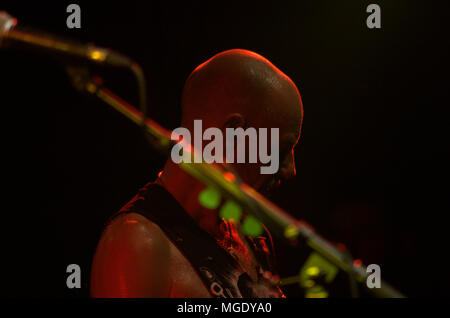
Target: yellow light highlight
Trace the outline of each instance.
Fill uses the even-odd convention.
[[[316,286],[306,290],[305,297],[306,298],[326,298],[328,297],[328,293],[324,288],[323,286]]]
[[[297,237],[299,233],[298,229],[294,226],[290,225],[285,229],[284,234],[284,236],[289,239]]]
[[[319,292],[310,292],[306,293],[305,298],[326,298],[328,297],[328,293],[326,291],[323,291]]]
[[[94,60],[99,61],[104,61],[106,58],[106,54],[103,52],[98,50],[94,50],[89,53],[89,57]]]
[[[333,281],[339,270],[336,266],[329,262],[321,256],[315,252],[312,252],[302,267],[300,271],[300,283],[303,287],[304,282],[309,279],[318,275],[312,275],[319,271],[319,272],[324,272],[326,282],[329,283]]]
[[[306,274],[309,276],[315,276],[319,275],[320,271],[320,270],[317,266],[313,266],[306,269]]]
[[[86,87],[86,90],[91,93],[95,93],[97,89],[97,86],[91,83],[88,83]]]

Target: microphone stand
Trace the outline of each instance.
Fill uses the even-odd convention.
[[[273,234],[294,246],[298,246],[300,240],[325,259],[349,275],[351,281],[355,281],[366,287],[368,291],[377,297],[390,298],[404,298],[405,296],[384,281],[381,281],[381,288],[370,288],[366,286],[367,273],[365,265],[353,266],[353,260],[349,253],[342,252],[321,236],[307,223],[296,219],[268,200],[251,187],[244,183],[224,164],[190,163],[180,162],[179,167],[206,185],[216,188],[227,198],[234,201],[244,207],[246,211],[256,217],[269,228]],[[143,113],[103,86],[101,78],[91,76],[87,70],[69,66],[68,73],[74,86],[78,90],[95,96],[135,123],[143,128],[152,146],[165,155],[170,155],[172,147],[175,143],[171,138],[171,132],[149,118],[144,117]]]

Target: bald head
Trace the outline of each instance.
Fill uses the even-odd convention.
[[[260,55],[250,51],[238,49],[234,49],[217,54],[196,68],[189,77],[184,87],[182,101],[183,112],[182,119],[184,124],[188,124],[194,119],[202,119],[206,125],[219,127],[231,114],[238,113],[245,117],[248,125],[255,127],[261,125],[265,127],[278,127],[285,122],[286,117],[294,117],[298,130],[302,116],[302,106],[299,92],[292,80],[265,58]]]
[[[185,84],[182,97],[182,126],[191,130],[194,120],[201,119],[204,128],[213,127],[224,129],[230,127],[278,128],[280,133],[280,151],[290,152],[298,140],[302,121],[303,113],[301,98],[297,88],[291,79],[265,58],[258,54],[247,50],[235,49],[219,53],[197,67],[191,74]]]

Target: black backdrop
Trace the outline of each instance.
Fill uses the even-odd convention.
[[[412,1],[376,1],[382,8],[382,29],[370,31],[365,25],[367,1],[310,1],[280,3],[184,2],[80,2],[83,28],[70,30],[65,25],[69,1],[2,1],[0,8],[17,17],[21,23],[63,36],[116,49],[141,62],[148,79],[150,115],[167,128],[178,128],[180,116],[180,93],[187,76],[197,65],[218,52],[232,48],[243,48],[256,51],[269,59],[297,83],[303,98],[305,113],[302,139],[296,150],[297,177],[276,191],[272,199],[295,216],[306,220],[330,240],[346,243],[355,257],[381,265],[382,276],[409,296],[448,296],[450,279],[446,265],[446,215],[450,208],[447,183],[448,139],[448,118],[445,113],[448,95],[447,34],[443,24],[449,19],[445,10],[438,2],[426,6]],[[90,262],[104,221],[132,197],[137,190],[161,170],[165,159],[147,146],[138,128],[97,100],[79,94],[72,88],[61,64],[46,56],[18,50],[0,51],[0,70],[2,159],[1,282],[1,294],[5,296],[88,296]],[[108,86],[133,103],[137,102],[134,80],[128,73],[117,70],[99,70]],[[297,255],[277,241],[280,274],[293,275],[299,266]],[[81,265],[83,285],[80,290],[68,290],[65,284],[67,264]]]

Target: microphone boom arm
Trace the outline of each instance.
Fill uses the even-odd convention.
[[[128,57],[110,50],[59,39],[54,37],[20,30],[16,28],[17,20],[4,11],[0,11],[0,47],[10,44],[17,44],[30,48],[42,50],[67,57],[81,58],[92,62],[119,67],[126,67],[133,72],[137,80],[140,95],[139,102],[141,107],[140,111],[104,87],[100,78],[91,76],[87,69],[68,67],[67,70],[75,88],[83,92],[87,92],[96,96],[143,129],[150,143],[163,154],[169,155],[175,142],[171,139],[172,133],[146,116],[146,89],[145,78],[140,66]],[[200,181],[219,190],[227,198],[234,201],[244,207],[246,211],[260,220],[277,236],[291,243],[295,242],[299,239],[303,240],[308,246],[363,285],[367,278],[366,268],[362,265],[358,267],[353,266],[353,261],[349,254],[340,251],[314,231],[310,225],[303,221],[297,220],[268,200],[251,187],[242,182],[236,174],[225,164],[189,163],[180,162],[179,166],[185,171]],[[399,298],[404,296],[382,280],[380,288],[367,289],[376,296]],[[184,151],[189,151],[184,147]]]
[[[307,223],[294,218],[260,194],[251,187],[239,180],[238,175],[231,178],[225,178],[226,174],[231,172],[222,164],[190,163],[181,162],[179,166],[186,172],[200,181],[219,190],[226,197],[240,204],[251,214],[262,222],[278,237],[290,243],[299,239],[303,240],[308,246],[367,288],[375,297],[392,298],[404,298],[406,297],[384,281],[381,281],[381,287],[369,289],[365,284],[367,277],[366,267],[362,265],[357,267],[353,266],[353,260],[350,255],[339,250],[321,236]],[[73,68],[69,74],[76,84],[76,88],[94,95],[136,124],[142,127],[147,134],[151,144],[163,154],[170,155],[171,148],[176,143],[171,138],[171,132],[149,118],[145,118],[140,111],[103,86],[101,78],[86,76],[77,76],[77,70]]]

